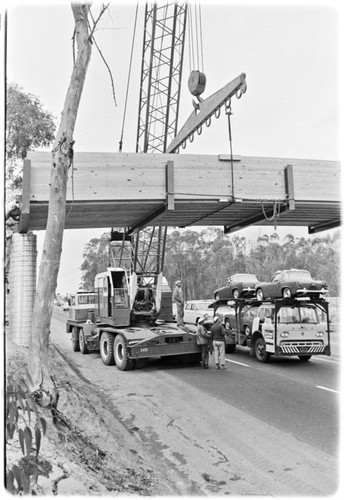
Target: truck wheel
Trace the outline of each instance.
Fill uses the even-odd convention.
[[[78,352],[80,351],[80,347],[78,331],[77,327],[73,327],[72,330],[72,348],[74,352]]]
[[[263,301],[264,297],[264,295],[262,289],[258,288],[260,289],[257,289],[256,294],[257,300],[259,301]]]
[[[114,351],[114,337],[111,333],[107,332],[103,332],[101,336],[100,345],[100,353],[103,363],[108,366],[113,365],[115,364]]]
[[[128,356],[128,351],[127,344],[125,338],[122,334],[118,334],[115,339],[114,346],[114,356],[116,365],[119,370],[124,371],[129,370],[133,368],[136,360],[130,360]]]
[[[270,357],[270,353],[266,352],[266,345],[264,340],[262,337],[258,337],[255,342],[254,349],[255,355],[257,360],[263,363],[265,363],[269,361]]]
[[[298,356],[301,361],[305,362],[309,360],[310,358],[311,360],[312,355],[302,355]]]
[[[83,354],[88,354],[89,352],[85,339],[84,333],[82,328],[80,328],[79,331],[79,340],[80,352]]]
[[[251,329],[250,328],[248,325],[245,325],[244,330],[244,335],[245,333],[246,337],[249,337],[251,333]]]
[[[201,361],[201,356],[200,359],[197,355],[198,353],[191,353],[187,354],[183,354],[178,356],[178,361],[183,365],[195,364],[199,361]]]
[[[231,330],[231,326],[230,321],[227,317],[225,320],[225,325],[224,325],[226,330]]]
[[[236,344],[226,344],[225,347],[225,352],[228,353],[234,353],[234,352],[236,348]]]

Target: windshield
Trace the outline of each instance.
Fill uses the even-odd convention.
[[[94,304],[95,302],[95,295],[93,294],[91,295],[79,295],[78,298],[78,304]]]
[[[308,306],[310,307],[289,306],[287,307],[281,307],[278,313],[277,318],[277,322],[286,324],[289,323],[310,323],[317,324],[318,320],[316,312],[314,307]]]
[[[309,272],[300,270],[301,271],[289,271],[284,274],[284,280],[297,281],[301,280],[302,281],[311,281],[311,276]]]

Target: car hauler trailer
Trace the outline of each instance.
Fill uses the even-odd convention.
[[[282,357],[298,356],[303,361],[309,360],[313,355],[331,355],[330,343],[329,304],[324,298],[307,297],[303,298],[296,298],[274,299],[262,301],[240,299],[232,301],[217,301],[213,304],[214,314],[220,316],[226,328],[226,352],[233,352],[238,344],[250,348],[250,354],[255,356],[259,362],[268,362],[271,355]],[[250,309],[254,311],[250,326],[248,326],[247,316]]]

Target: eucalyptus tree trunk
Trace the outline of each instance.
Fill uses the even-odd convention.
[[[53,393],[53,386],[49,371],[49,340],[51,319],[61,255],[66,211],[66,194],[68,175],[68,171],[71,166],[73,151],[73,136],[80,100],[91,55],[91,42],[89,30],[88,17],[90,4],[72,3],[72,8],[75,24],[75,38],[77,50],[77,54],[61,117],[60,125],[57,134],[52,153],[48,217],[44,242],[42,257],[40,265],[33,315],[31,335],[28,357],[28,370],[32,380],[32,390],[44,393],[51,398]]]

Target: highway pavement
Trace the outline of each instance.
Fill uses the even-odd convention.
[[[99,353],[92,353],[86,356],[72,352],[70,337],[65,331],[66,312],[54,311],[51,333],[51,340],[70,363],[74,365],[80,375],[102,386],[112,399],[119,401],[114,392],[114,380],[117,384],[116,390],[127,391],[130,395],[139,393],[138,387],[147,381],[147,387],[154,386],[148,395],[154,399],[154,405],[164,404],[159,398],[159,394],[169,394],[169,387],[180,387],[182,392],[188,394],[197,393],[202,400],[202,411],[209,406],[209,415],[204,416],[204,420],[213,418],[214,405],[221,408],[221,424],[226,430],[225,442],[230,446],[232,429],[238,437],[238,432],[250,436],[250,440],[262,440],[263,436],[277,433],[274,439],[275,443],[280,442],[286,453],[293,454],[293,446],[307,451],[306,464],[312,457],[326,457],[333,474],[323,492],[332,492],[336,481],[336,468],[338,464],[340,419],[339,414],[341,393],[339,332],[332,332],[332,356],[313,356],[309,362],[302,362],[297,358],[271,358],[270,363],[263,364],[250,356],[248,348],[238,347],[234,354],[226,354],[226,370],[215,370],[214,357],[210,356],[210,370],[202,370],[200,366],[184,366],[172,359],[158,360],[150,360],[142,367],[129,372],[120,372],[114,366],[110,367],[103,366]],[[137,413],[127,408],[122,397],[122,418],[128,411],[128,419],[139,418],[138,414],[142,407],[142,402],[138,405]],[[313,486],[318,474],[313,471],[314,477],[309,479]],[[262,450],[265,456],[270,454],[268,442],[266,450]],[[252,470],[252,474],[259,470],[258,464]],[[305,488],[305,493],[319,491]],[[126,382],[130,383],[124,390],[121,385]],[[147,396],[147,389],[142,389],[142,394]],[[273,487],[265,493],[274,493]],[[193,473],[189,470],[187,475],[191,478]],[[170,411],[175,411],[176,401]],[[294,477],[296,484],[299,477]],[[163,386],[165,378],[167,386]],[[240,443],[239,447],[248,443]],[[190,456],[188,461],[195,459]],[[276,463],[277,457],[271,462]],[[144,425],[144,420],[139,424]]]

